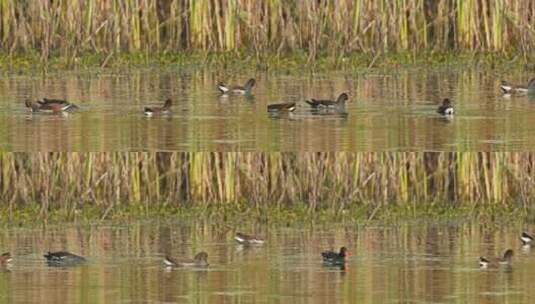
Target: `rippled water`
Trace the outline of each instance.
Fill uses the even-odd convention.
[[[503,98],[498,88],[501,78],[516,82],[528,82],[529,74],[520,72],[499,74],[495,72],[443,68],[439,70],[413,69],[400,69],[387,73],[373,72],[359,75],[336,73],[321,74],[245,73],[230,74],[218,71],[169,69],[134,69],[122,71],[68,72],[29,76],[10,75],[0,77],[0,149],[12,151],[138,151],[142,150],[219,151],[313,151],[321,150],[343,151],[502,150],[522,150],[535,148],[535,101],[527,97]],[[25,98],[37,99],[42,97],[66,98],[78,104],[82,110],[71,115],[31,115],[24,109]],[[349,92],[351,100],[344,113],[315,113],[302,101],[309,97],[334,98],[343,91]],[[242,83],[251,76],[258,80],[252,98],[239,97],[221,98],[215,87],[222,80],[232,83]],[[160,103],[169,96],[175,100],[174,116],[146,119],[142,113],[143,106]],[[294,100],[299,103],[296,112],[290,115],[268,115],[266,107],[269,103]],[[452,98],[458,114],[451,120],[445,120],[434,112],[443,97]]]
[[[5,228],[0,235],[0,250],[12,252],[14,258],[11,266],[0,271],[0,302],[19,303],[248,303],[282,302],[287,303],[532,303],[535,297],[532,283],[535,276],[535,250],[521,250],[518,237],[523,228],[533,231],[534,227],[512,227],[501,229],[471,224],[402,224],[390,227],[342,228],[337,229],[315,226],[299,229],[244,225],[238,228],[244,231],[254,232],[266,237],[267,241],[264,246],[252,248],[239,247],[232,239],[236,227],[202,223],[166,222],[136,223],[124,225],[85,227],[51,227],[40,229]],[[185,269],[166,270],[161,263],[163,255],[168,254],[176,257],[190,256],[201,250],[208,252],[210,267],[206,269]],[[89,261],[85,266],[65,268],[47,267],[41,254],[49,250],[67,250],[86,256]],[[322,266],[320,253],[324,249],[337,248],[343,244],[352,252],[345,269]],[[491,257],[501,254],[508,247],[516,251],[512,267],[480,270],[477,261],[480,255]]]

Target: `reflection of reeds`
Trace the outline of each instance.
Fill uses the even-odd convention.
[[[146,208],[168,204],[180,206],[185,203],[198,204],[248,204],[252,206],[293,206],[301,204],[310,209],[331,208],[338,210],[352,204],[442,204],[449,206],[472,206],[490,203],[519,206],[535,199],[534,174],[534,155],[530,153],[205,153],[102,153],[20,154],[0,153],[1,182],[0,187],[1,202],[15,207],[38,201],[43,208],[64,208],[68,210],[86,203],[106,208],[114,204],[138,204]]]
[[[78,0],[36,1],[2,0],[0,4],[0,44],[3,51],[12,52],[19,50],[40,50],[42,57],[46,58],[54,52],[73,57],[82,52],[110,53],[116,51],[240,50],[245,48],[254,49],[257,53],[263,51],[281,52],[307,49],[309,57],[316,57],[321,51],[337,56],[353,51],[367,52],[428,49],[437,50],[447,50],[451,49],[505,51],[519,49],[526,53],[533,50],[535,34],[532,29],[532,21],[535,14],[535,7],[531,1],[513,0],[480,1],[472,0],[398,0],[283,1],[277,0],[256,1],[240,0],[132,0],[126,1]]]

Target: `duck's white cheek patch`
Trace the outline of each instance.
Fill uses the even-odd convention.
[[[163,261],[166,266],[173,266],[174,264],[168,260],[167,259],[163,259],[165,260]]]
[[[512,88],[513,87],[509,86],[502,85],[501,87],[502,91],[507,92],[511,90]]]

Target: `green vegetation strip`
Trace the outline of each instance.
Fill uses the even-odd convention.
[[[146,210],[135,205],[126,207],[118,207],[108,212],[99,208],[89,206],[70,212],[60,209],[48,211],[45,218],[39,208],[39,203],[31,207],[27,206],[11,210],[6,209],[0,210],[0,226],[7,227],[26,227],[39,226],[45,224],[54,224],[69,223],[85,225],[104,224],[127,224],[133,221],[182,221],[186,222],[197,221],[227,225],[258,223],[259,224],[295,227],[305,224],[314,224],[335,226],[358,225],[388,225],[403,222],[423,223],[450,222],[466,222],[477,221],[483,224],[502,223],[535,222],[535,213],[528,214],[522,209],[499,206],[470,208],[454,208],[433,204],[416,209],[403,206],[390,206],[378,209],[371,206],[358,206],[339,212],[327,209],[311,212],[304,207],[284,208],[280,209],[269,207],[254,209],[246,207],[237,208],[207,207],[159,207]]]
[[[402,67],[411,68],[471,67],[483,69],[498,69],[502,71],[510,69],[524,69],[528,71],[535,71],[535,66],[529,62],[535,62],[535,57],[524,57],[517,54],[509,55],[485,52],[446,52],[442,53],[432,52],[421,52],[416,55],[406,52],[386,53],[379,56],[362,53],[353,53],[340,57],[321,56],[310,63],[304,53],[287,54],[283,56],[267,53],[258,57],[245,53],[184,52],[182,53],[159,53],[153,54],[131,53],[122,53],[109,57],[97,54],[87,54],[72,58],[53,56],[47,61],[42,61],[38,55],[33,53],[11,54],[0,54],[0,73],[34,73],[70,70],[90,70],[104,68],[113,70],[117,69],[140,68],[154,67],[159,68],[197,68],[233,71],[269,71],[295,73],[339,70],[348,72],[363,73],[373,70],[390,70]]]

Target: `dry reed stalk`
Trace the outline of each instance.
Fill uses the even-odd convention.
[[[451,49],[506,52],[521,50],[525,55],[534,50],[535,37],[532,22],[535,15],[535,6],[532,1],[513,0],[478,1],[474,0],[398,0],[283,1],[279,0],[254,1],[240,0],[134,0],[122,1],[86,0],[31,1],[1,0],[0,5],[0,50],[7,52],[39,50],[44,60],[56,53],[73,58],[85,52],[108,53],[113,52],[156,52],[194,50],[207,51],[236,51],[248,49],[257,53],[307,50],[310,60],[324,53],[339,57],[351,52],[417,51],[424,49],[447,51]]]
[[[388,204],[411,205],[436,203],[457,206],[475,206],[483,204],[499,204],[516,206],[521,203],[527,208],[535,196],[534,157],[532,153],[271,153],[199,153],[31,153],[0,153],[0,198],[6,207],[16,208],[38,203],[45,214],[48,209],[75,209],[87,204],[107,208],[120,204],[141,206],[147,210],[154,206],[191,204],[210,205],[239,205],[283,207],[302,205],[313,211],[319,208],[341,209],[353,204],[374,206]]]

